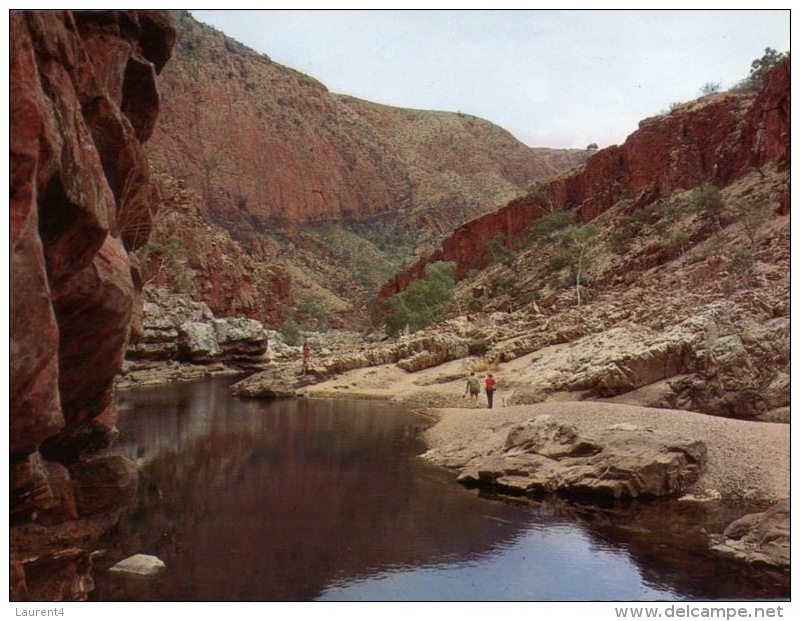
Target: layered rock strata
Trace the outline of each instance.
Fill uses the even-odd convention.
[[[160,106],[156,77],[169,58],[176,33],[167,14],[151,11],[15,11],[10,14],[10,294],[10,597],[14,600],[84,600],[92,587],[90,552],[99,534],[110,525],[136,490],[136,466],[117,456],[98,456],[114,432],[113,387],[131,332],[136,332],[139,272],[132,252],[146,242],[156,205],[151,201],[148,163],[141,144],[152,135]]]
[[[143,290],[142,336],[128,347],[122,373],[117,382],[118,386],[138,385],[190,378],[220,373],[262,369],[266,364],[269,341],[268,331],[259,321],[242,317],[216,317],[205,303],[193,301],[189,296],[172,294],[164,290],[147,286]]]
[[[450,361],[464,358],[469,355],[468,342],[460,337],[438,334],[404,338],[388,346],[363,347],[358,351],[343,355],[330,355],[314,360],[307,373],[298,373],[297,368],[284,365],[277,365],[243,379],[230,387],[234,395],[255,398],[279,398],[294,397],[306,386],[352,370],[389,364],[394,365],[406,372],[411,373]]]

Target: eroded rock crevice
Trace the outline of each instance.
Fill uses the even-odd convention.
[[[130,253],[137,243],[119,232],[120,217],[127,211],[148,222],[156,208],[149,201],[148,165],[140,142],[159,110],[154,78],[167,59],[176,34],[166,13],[141,11],[15,11],[10,14],[10,166],[11,170],[10,351],[10,510],[10,596],[12,600],[85,600],[92,588],[90,555],[98,538],[116,519],[137,488],[136,465],[122,457],[102,454],[114,433],[113,383],[123,361],[139,295],[134,275],[139,269]],[[121,76],[130,62],[150,72],[151,84],[140,104],[134,104],[135,93],[130,91],[128,109],[137,108],[145,121],[129,117],[121,108]],[[125,183],[136,201],[124,200]]]

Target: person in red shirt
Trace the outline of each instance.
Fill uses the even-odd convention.
[[[492,374],[488,374],[485,380],[485,389],[487,397],[488,407],[491,410],[493,406],[493,397],[496,387],[496,383],[494,379]]]
[[[302,349],[303,361],[303,376],[308,372],[309,363],[310,359],[310,349],[307,343],[308,342],[304,342]]]

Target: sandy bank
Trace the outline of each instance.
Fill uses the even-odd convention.
[[[425,435],[430,449],[454,443],[467,447],[490,428],[523,420],[547,413],[560,421],[574,424],[585,433],[617,423],[628,423],[652,428],[703,441],[708,449],[707,469],[691,490],[693,494],[707,496],[717,493],[727,498],[771,501],[790,496],[790,425],[729,419],[691,412],[594,401],[553,401],[532,405],[498,406],[491,410],[484,407],[460,407],[468,403],[463,396],[463,382],[450,379],[464,371],[461,362],[452,362],[424,372],[409,374],[392,365],[357,370],[310,388],[308,396],[389,399],[430,405],[427,411],[439,420]]]
[[[587,433],[613,424],[628,423],[669,432],[689,438],[702,440],[708,448],[708,463],[704,473],[691,491],[698,495],[708,495],[718,491],[723,497],[771,500],[790,496],[790,426],[785,424],[756,422],[728,419],[690,412],[616,404],[583,401],[579,402],[551,402],[533,405],[512,406],[493,409],[436,409],[440,421],[426,433],[428,444],[433,448],[453,443],[466,445],[480,435],[485,429],[528,419],[541,414],[548,414],[562,422],[572,423]]]

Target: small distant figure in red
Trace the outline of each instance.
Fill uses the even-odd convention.
[[[496,383],[494,379],[492,374],[488,374],[485,380],[485,390],[489,409],[492,409],[493,405],[493,397],[496,387]]]
[[[308,342],[304,342],[302,349],[303,361],[303,376],[307,373],[309,367],[310,355],[310,349],[307,343]]]

